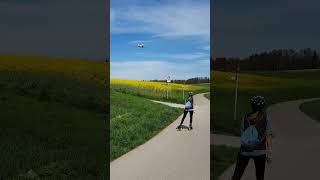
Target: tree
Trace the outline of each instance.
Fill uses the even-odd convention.
[[[318,56],[316,51],[314,49],[312,59],[312,69],[317,69],[318,67],[319,60],[319,56]]]

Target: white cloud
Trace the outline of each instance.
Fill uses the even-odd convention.
[[[167,74],[170,73],[173,79],[186,79],[198,76],[209,76],[209,60],[201,60],[199,64],[199,60],[195,63],[188,63],[184,62],[180,63],[175,62],[157,61],[115,61],[111,61],[111,71],[110,73],[112,78],[130,79],[141,80],[164,79]]]
[[[207,38],[210,36],[210,15],[209,0],[207,4],[194,2],[186,4],[178,3],[173,3],[164,5],[152,6],[140,6],[116,7],[111,7],[111,33],[128,33],[145,32],[150,33],[158,37],[170,37],[193,36]]]
[[[160,58],[168,60],[180,61],[191,60],[198,61],[203,59],[207,59],[209,62],[210,56],[210,54],[208,53],[199,52],[189,53],[158,53],[154,52],[150,53],[138,52],[136,54],[144,57],[144,59],[147,58],[152,59],[156,58]]]
[[[209,62],[209,54],[205,53],[197,52],[198,53],[194,53],[178,54],[170,54],[162,56],[163,57],[169,58],[173,58],[179,60],[196,60],[200,59],[207,58]]]
[[[202,47],[200,48],[206,51],[209,51],[210,49],[210,45],[205,46]]]
[[[129,44],[133,44],[142,43],[150,43],[153,41],[151,40],[133,40],[135,41],[130,41]]]

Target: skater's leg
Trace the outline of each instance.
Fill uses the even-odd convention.
[[[193,111],[189,111],[190,115],[190,123],[192,126],[193,116]]]
[[[256,172],[256,179],[258,180],[262,180],[264,179],[265,165],[266,159],[266,155],[264,155],[260,156],[254,157],[254,161]]]
[[[189,111],[184,111],[183,117],[180,123],[180,125],[182,125],[185,119],[188,112]]]
[[[249,161],[250,157],[244,156],[239,153],[238,156],[235,169],[232,179],[233,180],[240,180],[246,168]]]
[[[189,111],[184,111],[184,113],[179,126],[178,125],[177,129],[180,129],[184,121],[184,119],[185,119],[188,112]]]
[[[189,129],[193,129],[192,125],[193,117],[193,111],[189,111],[190,115],[190,122]]]

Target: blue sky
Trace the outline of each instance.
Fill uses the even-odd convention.
[[[194,74],[206,73],[205,63],[206,57],[200,57],[209,47],[209,0],[111,0],[111,59],[114,60],[112,66],[117,68],[112,71],[113,75],[123,75],[124,71],[118,68],[119,64],[126,62],[132,65],[136,61],[143,61],[151,66],[153,61],[167,68],[166,63],[177,63],[180,69],[169,69],[178,77],[186,77],[186,71],[180,70],[192,67]],[[109,45],[105,42],[107,9],[105,0],[0,0],[0,18],[1,22],[0,35],[0,54],[23,54],[70,57],[88,59],[104,60],[108,55],[107,49]],[[320,16],[320,0],[270,0],[266,1],[246,0],[239,1],[227,0],[213,0],[213,4],[211,22],[213,41],[212,51],[214,56],[246,56],[254,52],[267,50],[275,48],[304,48],[308,47],[319,49],[320,31],[320,23],[317,23]],[[130,41],[136,41],[145,39],[147,48],[141,50],[129,45]],[[189,55],[188,61],[183,59],[184,55]],[[159,73],[156,77],[160,76],[160,71],[148,70]],[[130,71],[126,72],[132,77]],[[176,57],[175,61],[172,57]]]
[[[167,0],[151,0],[147,1],[137,0],[111,0],[110,23],[110,48],[111,78],[136,79],[142,79],[146,80],[155,79],[164,79],[169,72],[173,79],[185,79],[197,76],[209,76],[210,38],[210,11],[209,0],[192,1],[184,0],[171,1]],[[137,48],[136,45],[139,41],[145,44],[145,48]]]

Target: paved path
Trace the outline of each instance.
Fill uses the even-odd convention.
[[[265,180],[283,180],[288,179],[292,180],[315,179],[319,179],[320,145],[320,123],[316,122],[300,111],[299,105],[304,102],[315,100],[316,99],[305,100],[293,101],[277,104],[268,109],[270,119],[272,124],[275,137],[273,141],[273,162],[271,165],[267,165],[265,176]],[[255,180],[254,166],[251,160],[242,178],[244,180]],[[234,164],[218,179],[223,180],[230,180],[234,169]]]
[[[194,115],[194,121],[193,125],[194,129],[191,131],[186,130],[178,131],[174,128],[180,123],[181,116],[174,122],[149,141],[126,154],[115,160],[111,164],[110,170],[111,176],[111,180],[210,180],[210,102],[201,94],[194,96],[196,107]],[[186,119],[184,124],[189,125],[189,117]]]
[[[182,108],[184,108],[184,105],[183,104],[179,104],[167,102],[153,100],[149,100],[156,103],[158,103],[163,104],[171,107]]]

